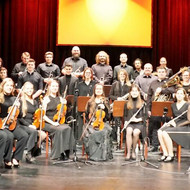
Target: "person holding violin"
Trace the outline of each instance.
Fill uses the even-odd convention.
[[[45,121],[45,126],[42,130],[47,131],[51,134],[49,135],[54,135],[53,138],[53,144],[51,154],[51,159],[66,160],[69,158],[69,153],[73,150],[74,144],[74,139],[72,131],[69,125],[65,123],[59,122],[67,119],[63,118],[66,117],[66,109],[65,107],[67,103],[66,99],[63,99],[63,98],[59,96],[59,85],[58,81],[54,80],[51,80],[53,81],[49,84],[46,96],[44,98],[43,103],[43,107],[45,111],[45,114],[43,118]],[[62,112],[64,113],[60,113],[60,117],[53,117],[57,115],[57,112]],[[61,109],[57,110],[58,106]]]
[[[163,151],[163,155],[162,157],[158,159],[158,161],[163,162],[172,162],[174,159],[173,147],[173,143],[172,140],[178,144],[185,148],[190,149],[190,138],[189,134],[190,130],[190,104],[186,101],[188,101],[187,94],[184,88],[178,88],[176,91],[175,96],[176,98],[176,102],[171,105],[173,115],[173,119],[163,125],[158,131],[158,138]],[[188,132],[186,135],[185,132]]]
[[[133,84],[129,92],[129,97],[128,101],[125,105],[124,110],[124,118],[125,124],[124,122],[124,127],[126,127],[126,131],[127,151],[127,155],[125,160],[128,161],[132,158],[134,160],[136,159],[136,155],[135,151],[137,143],[139,139],[139,136],[143,129],[143,122],[145,118],[143,117],[148,117],[145,107],[143,107],[144,103],[144,102],[141,98],[140,91],[139,87],[137,85]],[[134,113],[135,115],[139,109],[141,109],[135,117],[133,117]],[[132,149],[132,155],[131,152],[131,147]]]
[[[37,131],[36,127],[37,126],[33,125],[33,116],[35,112],[38,108],[38,104],[37,101],[32,98],[34,92],[34,88],[33,84],[29,82],[25,82],[23,86],[23,94],[21,98],[21,116],[19,119],[20,123],[20,127],[25,131],[26,131],[29,136],[27,143],[27,148],[26,161],[29,163],[33,163],[35,160],[35,158],[34,158],[39,150],[38,148],[40,143],[45,139],[46,135],[47,134],[43,131]],[[42,141],[37,143],[37,136],[40,135],[41,133],[41,138],[38,138]]]
[[[96,161],[105,161],[113,158],[112,152],[112,148],[111,133],[112,129],[108,123],[106,123],[106,121],[109,117],[109,105],[107,99],[106,99],[104,94],[103,85],[99,83],[95,85],[93,94],[89,101],[87,102],[86,109],[86,115],[88,123],[81,137],[83,140],[85,145],[85,149],[89,157],[89,159]]]
[[[24,150],[28,139],[28,135],[17,123],[16,113],[18,115],[20,103],[17,100],[15,103],[16,97],[12,94],[14,94],[14,83],[12,79],[10,78],[5,78],[1,84],[0,91],[0,106],[1,110],[0,117],[2,120],[2,124],[1,128],[7,135],[10,140],[10,142],[14,140],[13,139],[17,140],[16,144],[16,148],[12,156],[12,163],[14,167],[19,167],[19,161],[22,160]],[[11,144],[8,149],[4,151],[6,156],[4,158],[6,162],[10,163],[11,159],[11,155],[12,149],[10,151],[11,146]],[[14,105],[14,107],[11,106]]]

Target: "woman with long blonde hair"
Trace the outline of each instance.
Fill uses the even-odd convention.
[[[22,129],[20,127],[17,122],[14,130],[9,130],[9,127],[7,123],[4,123],[4,127],[3,131],[7,133],[7,134],[11,139],[15,139],[17,140],[15,152],[14,150],[13,155],[11,155],[12,151],[11,153],[12,150],[6,153],[7,155],[5,159],[6,159],[6,161],[10,167],[11,168],[12,166],[17,167],[19,167],[19,161],[22,160],[23,154],[26,144],[28,138],[28,134]],[[15,102],[16,97],[14,95],[14,83],[12,79],[10,78],[5,78],[1,84],[0,87],[0,106],[1,110],[0,117],[1,118],[3,119],[7,117],[8,113],[8,108],[14,104],[19,108],[20,107],[20,103],[18,102],[19,101]],[[11,157],[12,157],[12,165],[10,163],[11,161]]]

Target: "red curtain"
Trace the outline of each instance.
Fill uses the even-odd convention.
[[[44,53],[49,50],[54,51],[56,46],[55,47],[56,39],[56,19],[57,5],[55,0],[7,0],[1,3],[1,19],[0,17],[1,27],[0,29],[1,33],[1,43],[0,56],[2,56],[6,65],[10,71],[15,63],[20,61],[20,57],[22,52],[26,51],[30,52],[32,58],[40,62],[44,60]]]
[[[159,62],[159,58],[163,56],[167,58],[168,62],[168,66],[172,68],[176,73],[180,67],[186,66],[190,66],[190,16],[189,12],[190,6],[190,0],[155,0],[153,6],[154,4],[154,42],[153,46],[154,62]]]
[[[71,46],[56,47],[57,0],[6,0],[4,1],[0,1],[0,57],[2,57],[5,63],[5,67],[7,67],[10,73],[15,63],[20,61],[20,57],[22,52],[26,51],[30,52],[32,58],[36,60],[37,64],[44,61],[44,53],[49,50],[55,52],[55,62],[61,66],[63,59],[70,55]],[[119,63],[119,55],[124,52],[128,54],[129,59],[128,61],[131,65],[135,58],[140,57],[144,63],[151,62],[155,68],[158,65],[160,56],[165,56],[168,61],[168,66],[172,68],[176,73],[181,66],[190,65],[190,23],[189,15],[190,5],[190,0],[153,0],[153,48],[140,48],[105,46],[81,46],[82,57],[86,58],[90,67],[95,61],[95,56],[98,51],[103,50],[107,51],[110,56],[110,62],[113,67]]]

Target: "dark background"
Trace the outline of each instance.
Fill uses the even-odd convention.
[[[54,62],[60,66],[65,58],[71,55],[71,50],[72,46],[56,46],[57,5],[57,0],[0,0],[0,57],[2,57],[4,61],[4,65],[10,73],[15,63],[20,62],[21,52],[28,51],[35,60],[37,65],[42,62],[44,62],[44,53],[47,51],[54,51]],[[95,63],[95,55],[101,50],[106,51],[110,56],[110,65],[113,67],[119,63],[119,55],[124,52],[128,54],[128,64],[132,65],[133,61],[138,57],[142,59],[144,63],[148,62],[152,63],[155,69],[159,62],[160,57],[165,56],[168,61],[168,67],[172,68],[176,73],[181,67],[190,65],[190,16],[189,12],[190,8],[190,0],[153,0],[152,7],[153,5],[153,13],[152,20],[153,18],[152,48],[132,47],[108,46],[80,46],[81,52],[81,57],[85,58],[90,66]],[[139,33],[142,31],[139,27]]]

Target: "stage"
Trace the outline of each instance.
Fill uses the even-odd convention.
[[[127,161],[124,161],[124,153],[114,153],[114,160],[107,162],[93,162],[85,164],[83,163],[78,163],[80,170],[74,162],[56,164],[51,160],[45,158],[45,152],[43,152],[41,156],[37,158],[36,164],[28,164],[23,160],[20,167],[21,168],[9,170],[0,168],[0,190],[6,189],[23,190],[33,190],[38,189],[43,190],[50,190],[54,189],[59,190],[100,190],[108,190],[139,189],[157,190],[161,189],[174,190],[183,189],[187,190],[190,185],[190,174],[185,173],[190,165],[190,151],[182,149],[182,155],[181,164],[178,164],[176,159],[171,163],[160,163],[156,161],[160,157],[159,153],[148,153],[148,161],[158,166],[160,169],[156,169],[143,162],[139,162],[132,164],[121,166]],[[81,153],[79,150],[77,154],[80,159],[81,157]]]

